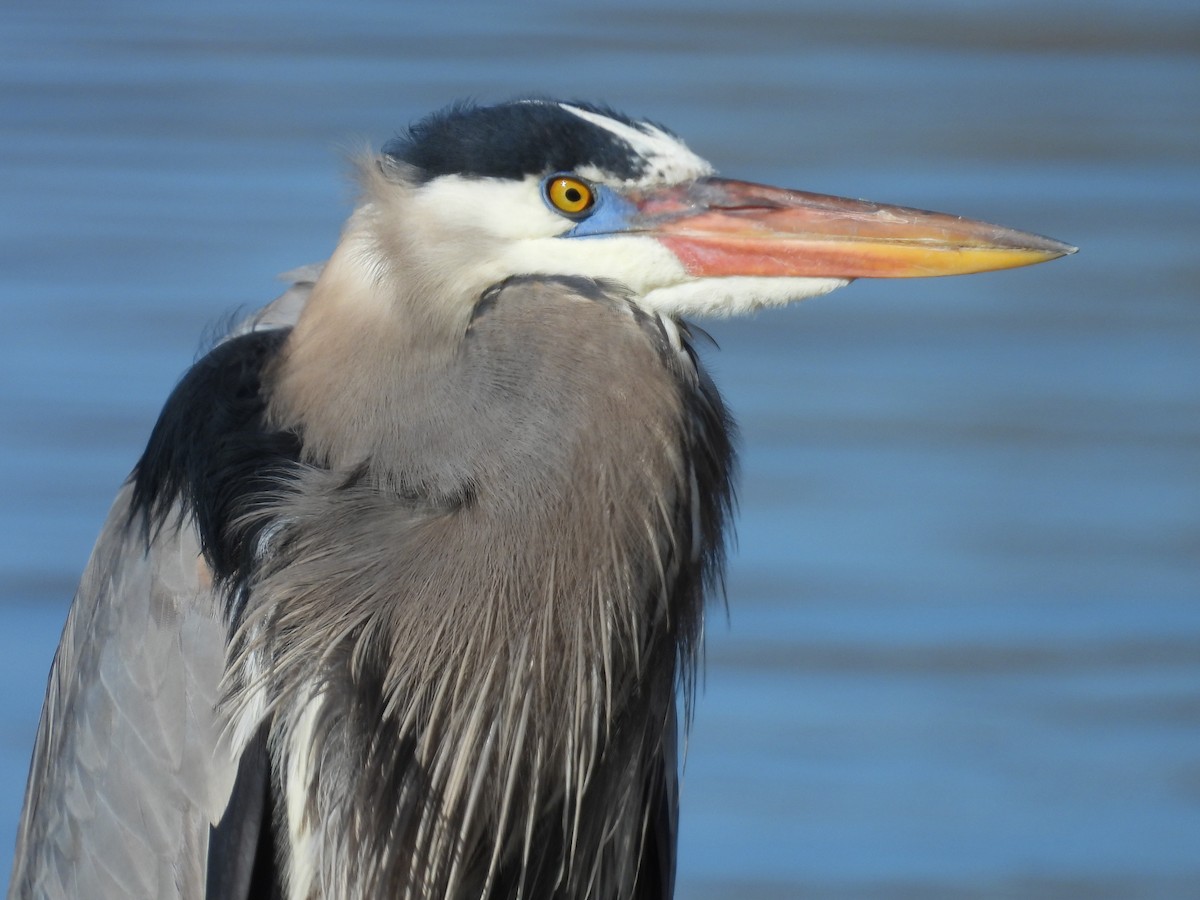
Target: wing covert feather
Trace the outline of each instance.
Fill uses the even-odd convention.
[[[20,821],[9,899],[22,898],[204,898],[206,874],[216,872],[223,885],[242,876],[220,870],[222,860],[207,861],[211,827],[222,820],[239,770],[224,741],[215,710],[225,666],[225,629],[193,520],[175,505],[147,547],[141,520],[130,523],[132,487],[127,483],[114,502],[77,590],[50,674]],[[226,338],[294,325],[322,267],[318,263],[283,275],[293,283],[278,299],[239,323]]]
[[[10,898],[203,898],[209,826],[221,818],[236,772],[214,711],[224,667],[225,639],[215,596],[190,522],[173,515],[147,548],[140,522],[128,526],[130,488],[126,485],[115,502],[81,581],[52,667],[19,829]]]

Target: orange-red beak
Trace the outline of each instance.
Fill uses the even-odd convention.
[[[1076,248],[1052,239],[947,214],[716,178],[706,178],[687,184],[625,195],[636,209],[627,222],[628,230],[651,234],[675,254],[691,274],[698,276],[761,276],[850,278],[921,277],[972,273],[1030,265],[1076,252]]]

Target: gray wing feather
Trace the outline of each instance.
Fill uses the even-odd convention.
[[[225,634],[194,530],[171,517],[147,550],[140,526],[128,527],[130,488],[120,493],[94,550],[68,618],[50,676],[18,836],[10,898],[203,898],[209,826],[222,816],[236,772],[215,711],[224,666]]]
[[[82,578],[51,670],[20,823],[9,898],[182,898],[204,898],[209,826],[221,820],[237,772],[215,711],[225,665],[225,631],[193,525],[174,510],[147,549],[140,521],[129,526],[131,488],[126,485],[115,502]],[[322,267],[317,263],[282,275],[294,283],[280,297],[236,326],[229,335],[293,325]]]

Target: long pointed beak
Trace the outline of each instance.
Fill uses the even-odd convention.
[[[716,178],[706,178],[690,183],[628,196],[637,208],[629,229],[652,234],[681,260],[688,272],[697,276],[774,276],[852,278],[920,277],[962,274],[1032,265],[1076,252],[1076,248],[1053,239],[947,214]]]

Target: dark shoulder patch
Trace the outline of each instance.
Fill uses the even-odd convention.
[[[544,175],[573,170],[582,165],[592,165],[626,179],[636,179],[644,173],[648,164],[631,146],[611,132],[562,108],[556,101],[524,100],[491,106],[457,104],[418,121],[404,134],[385,144],[383,154],[415,167],[426,180],[449,174],[519,180],[529,174]],[[635,128],[642,128],[641,123],[606,108],[583,103],[570,104],[605,116]]]
[[[269,431],[264,428],[265,399],[261,374],[287,338],[288,329],[247,333],[219,344],[187,372],[168,398],[133,474],[132,522],[140,515],[148,536],[163,523],[177,499],[196,521],[204,553],[217,578],[228,583],[243,580],[251,568],[257,536],[266,523],[256,516],[257,525],[243,526],[238,521],[253,508],[257,497],[277,486],[278,480],[299,458],[300,438],[291,431]]]

